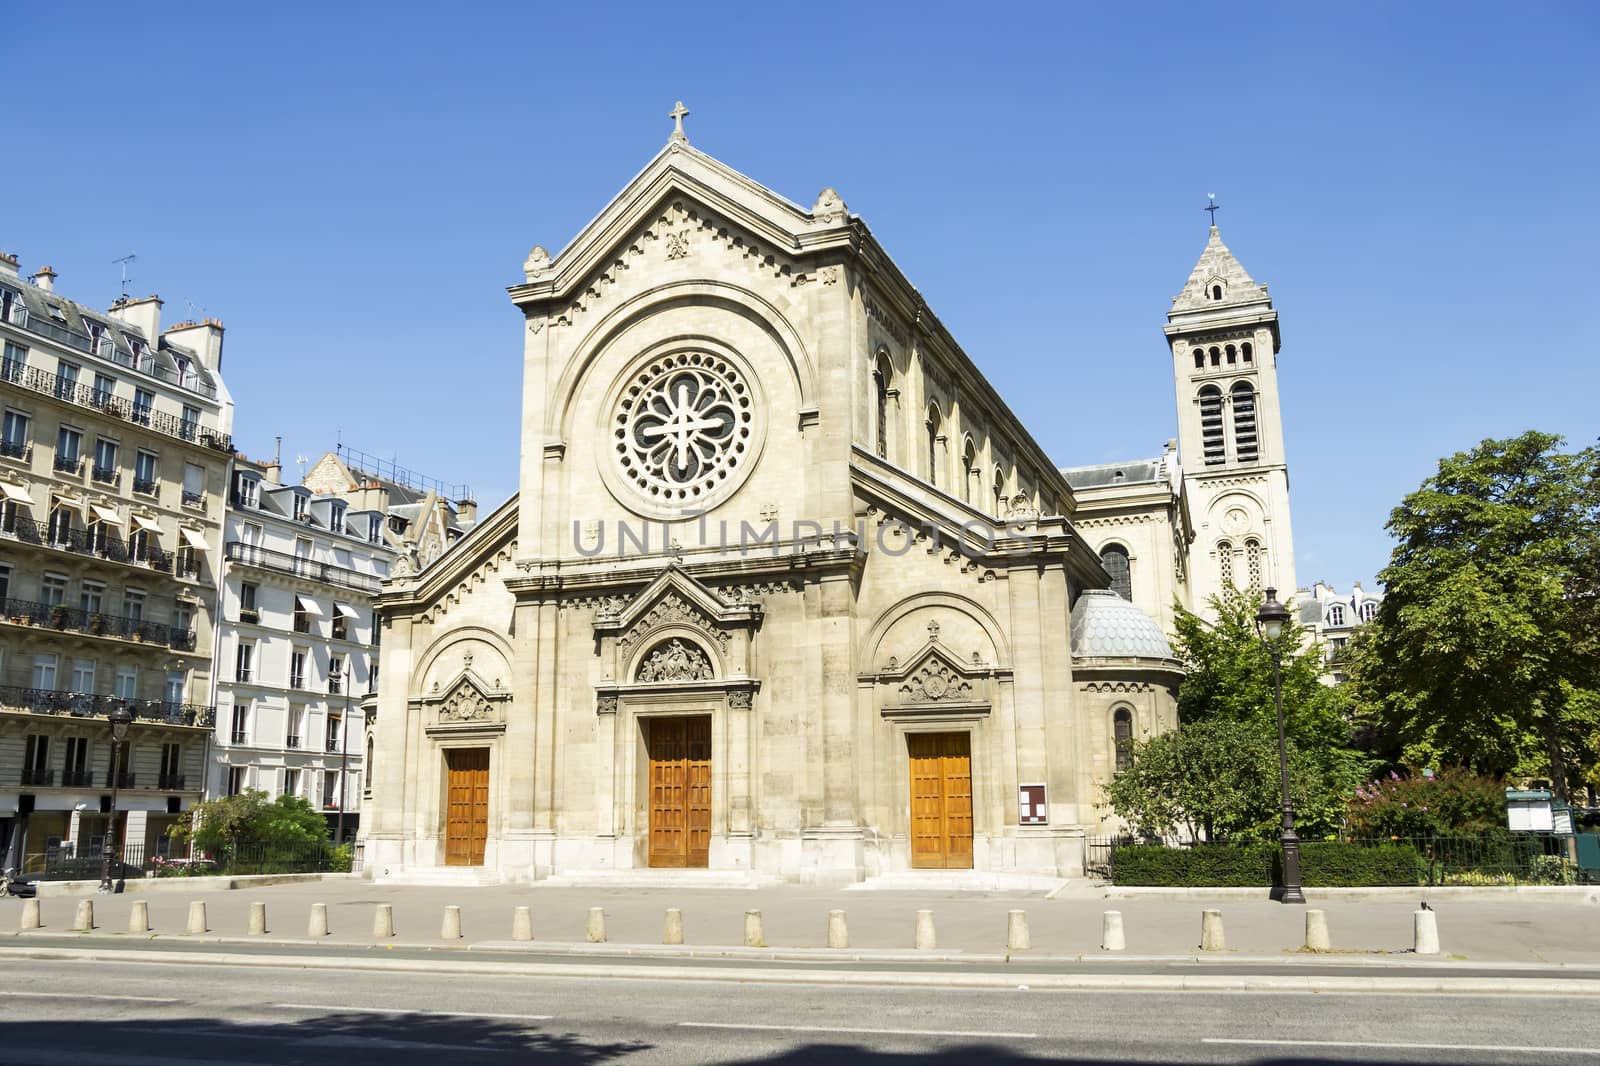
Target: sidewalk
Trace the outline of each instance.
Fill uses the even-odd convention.
[[[1042,893],[839,890],[786,885],[755,889],[533,886],[446,887],[377,885],[354,878],[219,891],[194,878],[191,890],[138,895],[50,897],[39,900],[44,929],[16,935],[24,902],[0,900],[0,932],[14,945],[33,937],[70,934],[78,898],[94,899],[96,928],[84,942],[128,941],[128,915],[136,899],[147,903],[153,936],[183,941],[191,900],[205,901],[210,939],[288,944],[305,941],[311,903],[326,903],[331,934],[322,943],[371,947],[375,904],[393,906],[395,937],[381,943],[416,947],[568,949],[599,954],[660,949],[666,908],[682,909],[685,948],[660,950],[663,955],[743,946],[745,910],[761,910],[767,948],[826,955],[827,911],[846,910],[851,952],[912,954],[917,910],[933,911],[939,956],[1005,956],[1008,910],[1026,911],[1032,946],[1013,958],[1106,957],[1099,947],[1103,911],[1119,910],[1124,919],[1127,957],[1180,957],[1197,955],[1202,909],[1221,909],[1229,956],[1293,958],[1303,942],[1305,908],[1258,899],[1106,898],[1104,890],[1088,884],[1050,900]],[[1481,902],[1434,896],[1442,953],[1434,960],[1485,963],[1600,966],[1600,904],[1539,898]],[[1312,901],[1328,918],[1336,958],[1405,961],[1412,946],[1412,914],[1428,890],[1382,899]],[[532,909],[534,944],[511,943],[513,908]],[[590,946],[585,936],[589,908],[599,906],[605,909],[608,944]],[[461,906],[462,939],[446,942],[439,938],[445,905]],[[269,933],[247,938],[248,910],[253,901],[266,902]]]

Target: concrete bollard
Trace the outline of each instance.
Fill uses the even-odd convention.
[[[519,906],[514,909],[512,939],[516,941],[533,941],[533,933],[530,908],[526,906]]]
[[[372,934],[374,938],[385,939],[392,938],[394,934],[393,909],[391,904],[382,903],[376,904]]]
[[[208,931],[206,905],[204,901],[193,901],[190,903],[186,932],[191,935],[204,934]]]
[[[1418,910],[1414,912],[1414,952],[1419,955],[1424,954],[1434,955],[1441,953],[1435,911],[1431,910]]]
[[[591,907],[588,912],[586,936],[589,943],[605,943],[607,938],[604,908],[596,907]]]
[[[744,947],[765,947],[764,933],[761,910],[746,910],[744,928]]]
[[[1200,949],[1204,951],[1219,951],[1225,949],[1225,942],[1221,911],[1216,909],[1205,909],[1203,913]]]
[[[663,939],[662,943],[668,945],[682,945],[684,941],[682,914],[681,909],[669,908],[665,912]]]
[[[248,935],[265,935],[267,931],[266,902],[254,901],[250,905],[248,924]]]
[[[1331,940],[1325,911],[1320,909],[1311,909],[1306,912],[1304,949],[1308,951],[1326,952],[1331,950]]]
[[[914,945],[917,950],[933,950],[936,946],[936,940],[933,911],[928,909],[921,909],[916,912],[916,920]]]
[[[1121,912],[1113,910],[1103,912],[1103,927],[1101,949],[1107,951],[1120,951],[1125,950],[1125,940],[1123,920]]]
[[[441,926],[441,939],[450,940],[462,938],[461,919],[461,908],[457,905],[446,905]]]
[[[845,911],[841,909],[833,909],[828,912],[827,937],[827,947],[832,948],[848,948],[849,942]]]
[[[138,934],[150,932],[147,902],[143,900],[132,901],[128,924],[128,932]]]
[[[1009,910],[1008,917],[1007,951],[1030,949],[1030,938],[1026,912],[1022,910]]]
[[[330,931],[329,926],[327,907],[326,903],[313,903],[311,907],[308,928],[308,937],[317,938],[328,936]]]
[[[29,930],[42,928],[42,921],[40,907],[40,901],[36,898],[24,899],[20,923],[20,930]]]
[[[73,931],[82,932],[91,932],[94,927],[94,905],[92,900],[78,900],[74,922]]]

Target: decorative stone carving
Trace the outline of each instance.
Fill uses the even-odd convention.
[[[938,658],[931,658],[899,686],[901,703],[963,702],[972,699],[972,687],[970,682],[953,671],[948,665]]]
[[[524,263],[524,271],[526,280],[531,281],[550,270],[552,263],[548,250],[539,245],[534,245]]]
[[[417,552],[417,565],[419,570],[425,569],[435,561],[443,552],[443,544],[436,530],[430,530],[423,540]]]
[[[618,642],[619,649],[624,653],[652,630],[668,624],[686,624],[698,629],[717,642],[721,650],[725,652],[729,645],[731,635],[719,628],[697,608],[687,602],[674,592],[663,597],[658,603],[641,617]]]
[[[710,680],[714,675],[710,661],[703,650],[680,639],[675,638],[653,650],[640,666],[636,674],[636,680],[642,682],[664,682]]]
[[[613,418],[618,445],[614,458],[624,483],[657,505],[693,504],[711,497],[713,490],[725,491],[731,475],[743,474],[747,455],[756,442],[756,413],[750,389],[730,362],[708,353],[681,352],[655,360],[637,372],[620,397]]]
[[[597,713],[606,714],[613,714],[617,713],[619,704],[619,698],[615,695],[602,695],[597,698]]]
[[[823,189],[812,209],[812,214],[816,221],[830,223],[841,221],[847,216],[848,210],[845,203],[837,192],[833,188],[829,187]]]
[[[728,708],[734,710],[750,710],[752,703],[752,692],[747,689],[738,689],[729,692],[727,698]]]
[[[493,706],[472,685],[462,683],[440,705],[438,716],[439,722],[486,722],[494,717]]]

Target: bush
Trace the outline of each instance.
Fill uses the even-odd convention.
[[[1421,776],[1404,778],[1392,773],[1358,789],[1349,809],[1349,830],[1354,835],[1425,837],[1445,835],[1472,835],[1506,829],[1504,784],[1498,780],[1453,767],[1431,778]]]
[[[1206,887],[1270,887],[1281,881],[1281,861],[1279,845],[1202,845],[1190,848],[1169,848],[1157,845],[1132,845],[1112,849],[1112,881],[1119,886]],[[1418,884],[1419,856],[1414,848],[1401,845],[1368,846],[1328,841],[1311,841],[1300,844],[1302,884],[1309,887],[1362,887]]]

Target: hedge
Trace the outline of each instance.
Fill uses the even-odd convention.
[[[1277,844],[1252,844],[1244,845],[1201,845],[1190,848],[1170,848],[1158,845],[1132,845],[1113,848],[1111,868],[1113,883],[1125,886],[1272,887],[1279,879],[1280,856]],[[1371,846],[1314,840],[1300,844],[1302,884],[1312,887],[1351,887],[1419,884],[1419,856],[1413,847],[1394,845]]]

